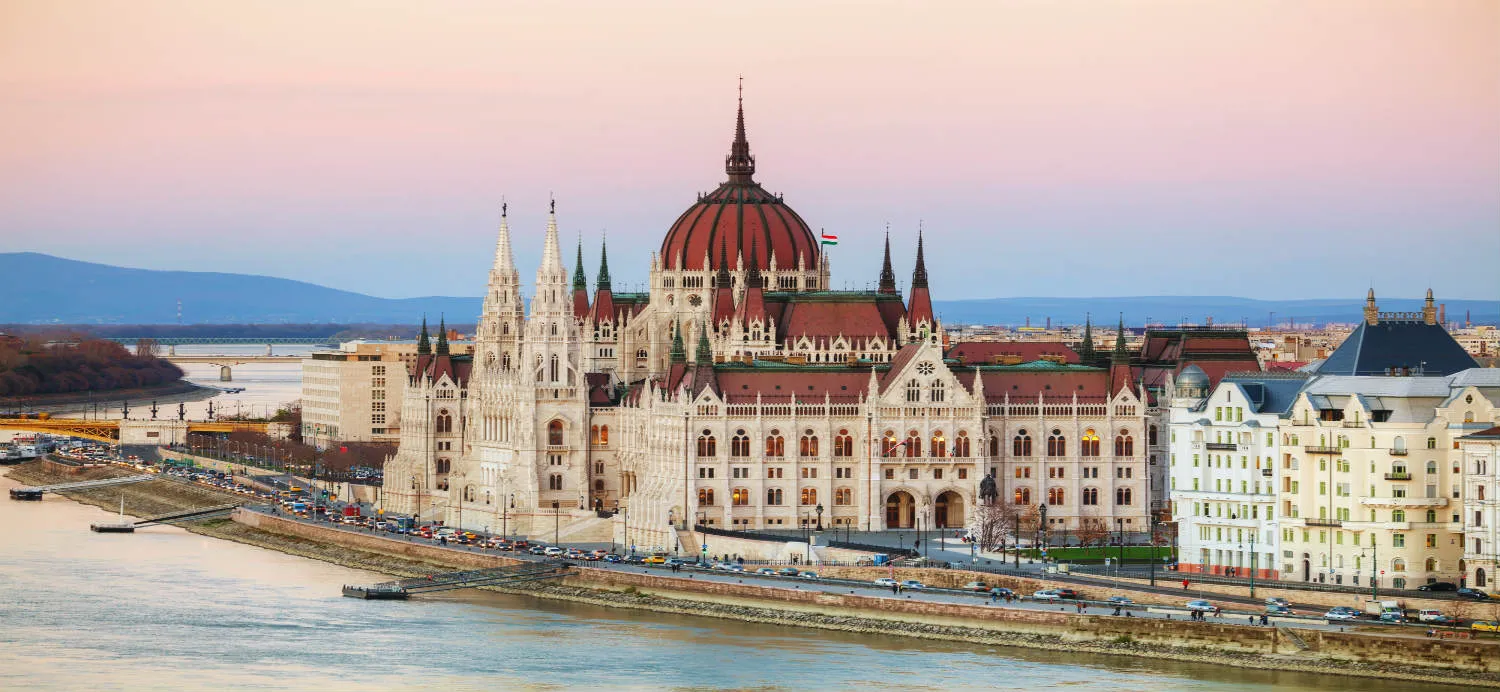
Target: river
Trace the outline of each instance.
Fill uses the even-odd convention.
[[[1363,692],[1417,692],[1441,688],[1188,663],[942,643],[627,611],[474,591],[425,596],[406,602],[368,602],[340,597],[341,584],[381,582],[382,576],[202,536],[173,527],[153,527],[134,534],[92,534],[87,527],[110,513],[50,494],[42,503],[0,501],[0,525],[15,527],[0,539],[0,689],[57,690],[215,690],[236,687],[276,690],[652,688],[827,689],[1049,689],[1131,691],[1191,690],[1212,691],[1359,689]],[[17,484],[0,478],[0,493]]]

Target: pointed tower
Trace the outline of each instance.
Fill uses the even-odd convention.
[[[440,323],[435,351],[435,355],[440,356],[450,356],[450,350],[445,322],[445,319],[440,317]]]
[[[897,292],[895,275],[893,270],[890,247],[889,234],[889,230],[887,227],[884,243],[884,257],[879,279],[878,293],[893,294]]]
[[[608,265],[607,254],[607,241],[601,241],[601,261],[598,275],[596,281],[596,291],[592,313],[593,321],[598,324],[607,322],[613,324],[615,317],[615,309],[613,301],[611,281]]]
[[[515,267],[508,224],[508,205],[503,202],[494,258],[475,336],[475,361],[483,372],[499,372],[511,369],[518,361],[519,341],[524,325],[524,308],[518,271]]]
[[[1093,338],[1091,324],[1091,316],[1086,314],[1086,320],[1084,333],[1078,351],[1081,363],[1086,365],[1092,363],[1096,356],[1093,342]]]
[[[929,338],[937,327],[933,312],[928,286],[928,276],[925,265],[923,234],[919,228],[919,235],[915,268],[913,274],[911,295],[909,301],[907,316],[913,335],[917,338]]]
[[[710,343],[707,334],[707,328],[705,324],[701,327],[695,354],[695,364],[699,366],[711,365],[713,362],[713,355]]]
[[[1126,349],[1125,330],[1122,314],[1119,322],[1116,342],[1111,356],[1110,377],[1110,391],[1112,395],[1131,387],[1133,378],[1131,373],[1130,358]]]
[[[1425,303],[1422,311],[1424,323],[1428,325],[1435,325],[1439,323],[1437,313],[1437,309],[1434,302],[1434,295],[1430,287],[1426,293]]]
[[[424,315],[418,340],[416,353],[419,355],[430,355],[432,352],[427,324]]]
[[[1375,295],[1372,287],[1367,292],[1367,300],[1364,309],[1364,319],[1367,324],[1371,326],[1377,325],[1379,321],[1378,310],[1375,300]]]
[[[540,366],[537,383],[545,387],[575,386],[581,360],[580,329],[575,314],[568,275],[561,259],[555,204],[554,200],[550,204],[541,265],[536,272],[535,293],[527,320],[521,363]]]
[[[735,137],[731,147],[731,152],[726,158],[726,172],[729,177],[729,182],[736,184],[754,184],[753,175],[755,171],[755,158],[751,155],[746,133],[743,104],[743,80],[740,82]]]
[[[673,325],[673,335],[672,346],[670,354],[670,362],[675,365],[686,363],[686,356],[681,323],[678,322]]]
[[[719,266],[714,283],[713,310],[711,318],[715,330],[724,329],[725,324],[733,319],[735,312],[734,287],[733,279],[729,271],[729,265],[727,257],[727,239],[721,240],[719,256]]]
[[[574,316],[580,320],[588,318],[590,312],[586,274],[583,268],[582,241],[580,237],[577,248],[577,255],[573,277],[573,290],[572,299]]]

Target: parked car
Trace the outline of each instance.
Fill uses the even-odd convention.
[[[1333,608],[1326,612],[1324,616],[1326,620],[1333,621],[1347,621],[1357,619],[1361,615],[1359,611],[1349,607],[1341,606]]]
[[[1474,621],[1470,626],[1471,630],[1477,631],[1500,632],[1500,622],[1492,620],[1482,621]]]
[[[638,555],[630,555],[622,558],[622,563],[636,565],[645,564],[646,558]]]
[[[994,587],[989,590],[989,593],[996,598],[1011,598],[1015,596],[1015,593],[1010,589],[1002,587]]]
[[[1046,600],[1050,601],[1059,599],[1058,590],[1054,589],[1044,589],[1036,591],[1032,594],[1032,598],[1038,600]]]
[[[1291,611],[1290,608],[1284,605],[1270,604],[1265,605],[1265,615],[1290,615]]]
[[[923,583],[917,580],[905,580],[901,582],[901,588],[904,590],[923,590],[927,588]]]
[[[1216,607],[1210,602],[1206,600],[1193,600],[1186,603],[1186,607],[1189,611],[1198,612],[1210,612],[1214,611]]]
[[[1133,604],[1133,600],[1129,597],[1116,595],[1118,596],[1112,596],[1107,599],[1107,602],[1118,605],[1129,605]]]
[[[985,583],[981,581],[969,581],[961,587],[964,590],[978,592],[986,592],[990,590],[990,587]]]
[[[816,580],[820,578],[816,572],[808,571],[802,571],[798,576],[799,578],[811,580]]]
[[[1289,607],[1290,605],[1287,599],[1279,597],[1269,597],[1265,599],[1265,605],[1272,605],[1284,607]]]
[[[544,546],[538,545],[532,545],[528,551],[531,555],[544,555],[548,549]]]
[[[1471,588],[1461,588],[1456,591],[1457,598],[1478,601],[1486,601],[1491,600],[1491,596],[1486,592]]]
[[[895,579],[887,577],[882,577],[874,580],[873,583],[875,586],[886,587],[888,588],[897,585],[898,583]]]
[[[1420,585],[1416,588],[1420,591],[1437,592],[1449,592],[1458,590],[1457,585],[1449,582],[1431,582]]]

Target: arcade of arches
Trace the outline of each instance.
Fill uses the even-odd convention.
[[[916,499],[906,490],[899,490],[890,494],[886,500],[885,524],[888,529],[904,529],[915,528],[918,514]],[[935,502],[931,519],[933,528],[962,528],[965,524],[965,510],[964,501],[960,493],[949,490],[938,495]]]

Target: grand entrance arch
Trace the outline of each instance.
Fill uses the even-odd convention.
[[[934,522],[937,528],[959,528],[964,526],[964,501],[960,494],[950,490],[942,493],[936,498]]]
[[[904,529],[913,528],[915,524],[915,500],[911,494],[905,491],[896,491],[888,496],[886,502],[886,529]]]

